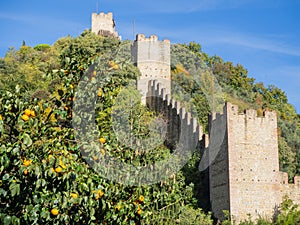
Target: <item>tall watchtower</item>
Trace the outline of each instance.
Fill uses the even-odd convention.
[[[258,117],[256,110],[246,110],[245,113],[240,113],[237,106],[227,103],[222,114],[213,115],[210,119],[209,130],[210,135],[209,148],[209,157],[216,156],[209,168],[210,178],[210,198],[212,210],[215,216],[220,219],[224,219],[222,210],[229,210],[232,217],[238,222],[247,218],[250,213],[253,219],[257,219],[259,216],[272,218],[274,210],[281,202],[280,186],[281,174],[279,171],[278,150],[277,127],[277,120],[276,113],[272,111],[266,111],[262,117]]]
[[[113,14],[110,12],[106,14],[102,12],[100,14],[94,13],[92,13],[92,32],[98,34],[96,35],[108,36],[118,38],[118,34],[116,30],[115,29],[115,22],[113,18]]]
[[[151,80],[158,80],[163,86],[166,90],[166,94],[171,94],[171,85],[170,62],[170,40],[165,40],[159,41],[157,36],[153,35],[147,38],[142,34],[138,34],[133,44],[132,49],[132,55],[134,58],[134,63],[139,69],[141,73],[141,77],[137,82],[137,88],[142,94],[142,101],[144,104],[146,100],[146,96],[148,89],[148,82]]]

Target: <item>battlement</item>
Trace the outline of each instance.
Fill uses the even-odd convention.
[[[99,14],[95,13],[92,13],[92,16],[97,17],[103,18],[108,20],[112,20],[113,19],[113,15],[112,12],[108,12],[106,15],[104,12],[100,12]]]
[[[300,204],[300,176],[295,176],[294,179],[293,183],[288,183],[288,174],[285,172],[281,172],[280,170],[279,175],[280,179],[280,192],[278,193],[281,197],[282,199],[287,196],[288,196],[289,199],[292,199],[294,204]]]
[[[258,110],[252,109],[248,109],[241,113],[238,106],[233,104],[229,102],[227,102],[225,106],[223,108],[223,112],[217,113],[215,112],[209,115],[209,123],[216,122],[217,123],[225,116],[229,118],[231,120],[235,120],[248,126],[252,123],[253,124],[258,125],[259,123],[260,128],[262,125],[271,126],[272,123],[274,125],[272,126],[277,126],[277,115],[275,111],[264,111],[262,116],[258,116],[257,111]]]
[[[196,119],[183,107],[181,103],[173,99],[171,95],[171,72],[170,39],[160,40],[155,34],[147,37],[143,34],[138,34],[131,47],[131,51],[135,64],[141,72],[141,76],[137,81],[137,89],[142,93],[142,102],[164,119],[167,123],[167,134],[164,144],[172,150],[179,148],[184,152],[189,151],[190,153],[196,149],[200,152],[202,158],[199,167],[201,171],[200,183],[201,201],[207,209],[211,210],[216,218],[220,219],[224,218],[223,210],[229,210],[231,217],[238,222],[248,218],[249,213],[254,220],[260,216],[272,217],[276,207],[281,203],[282,197],[286,195],[296,203],[300,204],[300,176],[294,177],[294,183],[288,183],[288,174],[279,170],[277,123],[277,116],[275,111],[265,111],[262,116],[258,116],[257,111],[253,109],[249,109],[241,113],[236,105],[227,102],[221,113],[212,113],[209,117],[209,134],[203,134],[202,128]],[[92,32],[104,36],[118,37],[112,12],[106,13],[92,13]]]
[[[255,119],[262,119],[262,121],[277,121],[277,116],[275,111],[265,111],[263,112],[263,116],[259,116],[257,115],[257,111],[254,109],[248,109],[243,111],[245,112],[241,113],[240,114],[239,109],[237,105],[234,105],[228,102],[226,105],[226,108],[224,108],[224,113],[226,109],[227,111],[227,113],[232,116],[237,116],[244,119],[248,120]]]
[[[239,221],[247,218],[249,212],[255,219],[263,213],[268,216],[272,215],[273,209],[281,200],[281,196],[278,192],[280,189],[280,184],[287,182],[287,174],[279,172],[277,122],[276,112],[272,111],[265,111],[263,116],[258,116],[256,110],[250,109],[240,113],[238,106],[232,104],[227,102],[223,109],[223,113],[214,113],[209,118],[209,134],[210,138],[209,147],[209,158],[214,161],[210,167],[210,196],[212,203],[212,210],[219,219],[223,216],[222,210],[227,209],[236,220]],[[267,197],[268,202],[264,201]],[[255,201],[252,200],[255,195]]]
[[[116,30],[115,29],[115,22],[113,18],[113,14],[110,12],[106,14],[103,12],[99,13],[101,14],[93,13],[92,14],[92,32],[98,34],[98,35],[107,36],[118,38],[118,34]]]
[[[158,36],[154,35],[149,35],[151,36],[147,38],[144,34],[137,34],[136,36],[136,40],[134,41],[142,42],[153,41],[151,42],[155,41],[153,42],[159,41],[158,38]],[[165,39],[160,42],[162,42],[170,44],[170,40],[166,39]]]
[[[300,187],[300,176],[295,176],[293,179],[293,183],[289,183],[288,180],[288,173],[280,171],[279,170],[280,184],[285,185],[289,184],[290,185],[294,185],[298,187],[299,189]]]
[[[157,80],[150,80],[148,83],[148,89],[146,101],[147,106],[151,109],[155,111],[163,114],[169,125],[168,130],[168,140],[171,144],[175,146],[175,143],[181,142],[186,149],[191,150],[195,150],[203,136],[203,131],[202,126],[200,126],[196,118],[192,117],[191,113],[187,112],[185,108],[181,106],[180,102],[174,100],[161,83]]]

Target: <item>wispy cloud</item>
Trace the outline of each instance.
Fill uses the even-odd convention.
[[[271,35],[265,36],[261,34],[255,34],[249,33],[233,30],[229,28],[219,27],[214,27],[202,26],[201,29],[197,30],[194,28],[187,28],[183,27],[176,29],[172,28],[172,29],[159,28],[145,25],[146,24],[140,24],[137,31],[140,33],[144,33],[147,35],[154,34],[158,34],[162,37],[166,37],[171,39],[171,42],[175,40],[179,40],[182,42],[189,41],[196,41],[202,44],[207,46],[216,45],[227,45],[239,47],[245,47],[250,49],[257,50],[265,51],[293,56],[300,56],[300,45],[295,46],[290,44],[290,45],[285,44],[287,36],[282,34],[278,35]],[[123,31],[123,35],[131,39],[132,35],[132,24],[121,24],[121,27],[127,27]]]
[[[190,0],[186,1],[178,0],[156,0],[148,1],[132,0],[128,1],[140,7],[136,8],[144,12],[161,13],[189,13],[193,12],[204,11],[224,9],[234,9],[251,5],[251,6],[262,7],[272,7],[282,0],[272,0],[274,1],[267,0],[263,1],[259,0],[204,0]]]
[[[264,37],[260,36],[257,34],[242,33],[238,31],[226,31],[219,29],[216,31],[206,30],[203,35],[204,41],[208,44],[225,44],[245,47],[249,48],[277,53],[295,56],[300,56],[300,46],[293,46],[285,44],[285,39],[277,39],[273,37],[272,38]]]
[[[86,26],[85,24],[75,22],[64,19],[59,19],[48,16],[33,15],[25,14],[20,14],[6,13],[0,12],[0,18],[6,20],[11,20],[9,21],[25,24],[34,28],[35,29],[41,27],[46,30],[54,29],[52,31],[52,32],[59,29],[60,30],[67,30],[72,32],[80,30],[82,31]]]

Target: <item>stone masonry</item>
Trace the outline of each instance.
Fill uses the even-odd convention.
[[[215,218],[220,220],[224,219],[223,210],[228,210],[233,221],[239,222],[251,216],[254,220],[261,216],[271,218],[277,211],[284,196],[291,198],[295,203],[300,204],[300,177],[296,176],[293,184],[289,184],[287,173],[279,171],[277,116],[274,111],[266,111],[262,117],[258,117],[256,110],[247,110],[243,113],[239,113],[238,107],[230,103],[226,103],[222,113],[214,113],[209,116],[209,134],[202,135],[202,129],[195,118],[182,107],[180,103],[173,100],[171,96],[170,49],[170,40],[159,41],[157,36],[153,35],[147,38],[142,34],[138,34],[133,44],[131,50],[135,65],[140,69],[141,76],[137,81],[137,88],[142,94],[142,103],[146,104],[149,108],[164,116],[168,123],[166,145],[172,148],[179,144],[184,144],[187,149],[200,151],[203,159],[209,167],[203,171],[201,179],[203,179],[201,191],[203,190],[202,201],[207,209],[212,211]],[[109,34],[109,36],[118,37],[111,13],[106,14],[102,13],[98,14],[92,13],[92,32],[100,35]]]
[[[165,142],[166,145],[172,149],[181,144],[183,145],[183,149],[190,152],[195,150],[197,148],[203,137],[202,126],[198,125],[197,119],[193,118],[190,113],[186,111],[182,106],[181,108],[180,102],[176,101],[172,98],[170,94],[167,94],[166,88],[163,88],[163,85],[157,80],[150,80],[148,84],[148,88],[146,100],[146,104],[149,109],[154,111],[162,115],[167,122],[167,136]]]
[[[200,201],[209,202],[211,206],[206,209],[211,210],[216,218],[220,220],[225,219],[223,210],[229,210],[231,219],[237,223],[250,217],[254,220],[260,217],[268,218],[272,218],[277,211],[284,196],[289,196],[295,203],[300,204],[300,177],[295,177],[293,185],[288,183],[287,173],[279,171],[277,128],[277,117],[275,111],[266,111],[262,117],[258,117],[256,110],[247,110],[243,113],[239,113],[238,107],[230,103],[226,103],[222,113],[215,113],[209,116],[209,135],[202,134],[202,127],[198,124],[196,119],[191,117],[190,113],[186,112],[179,102],[174,101],[170,94],[166,94],[165,88],[156,80],[150,80],[148,84],[148,89],[146,101],[146,105],[151,109],[163,115],[168,122],[167,137],[172,146],[181,141],[183,141],[187,149],[196,149],[207,153],[210,163],[207,177],[204,170],[203,183],[209,187],[202,187],[206,194]]]
[[[300,177],[295,177],[296,184],[288,184],[287,174],[279,171],[277,121],[277,117],[275,111],[266,111],[262,117],[258,117],[256,110],[248,110],[240,114],[237,106],[227,103],[222,114],[214,114],[209,117],[209,145],[207,149],[209,155],[216,155],[209,168],[210,197],[211,209],[215,217],[222,220],[224,217],[222,210],[228,210],[233,221],[239,222],[248,218],[249,214],[254,220],[260,217],[272,218],[280,205],[284,196],[287,195],[296,203],[300,203],[300,187],[298,181]],[[225,132],[218,132],[225,128]]]
[[[157,36],[152,35],[147,39],[144,34],[138,34],[132,46],[132,57],[133,55],[135,65],[138,67],[141,73],[141,76],[137,82],[137,88],[142,94],[142,103],[145,103],[145,100],[148,88],[148,82],[151,80],[158,80],[165,89],[167,94],[171,94],[171,84],[170,61],[170,41],[168,40],[159,41]]]
[[[94,13],[92,13],[92,32],[96,34],[104,36],[108,36],[112,37],[119,38],[117,31],[115,29],[115,22],[113,18],[113,14],[110,12],[106,14],[102,12],[100,14]]]

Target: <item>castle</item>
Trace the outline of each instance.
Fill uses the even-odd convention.
[[[141,72],[141,77],[137,82],[137,87],[142,93],[142,102],[151,109],[163,114],[168,121],[168,137],[170,145],[174,145],[181,139],[188,148],[195,148],[202,153],[202,163],[207,164],[208,168],[203,168],[202,174],[203,182],[201,190],[203,199],[200,199],[217,219],[224,220],[223,210],[228,210],[233,221],[239,222],[246,219],[250,216],[254,220],[260,217],[272,218],[278,209],[284,196],[288,196],[295,203],[300,204],[300,177],[296,176],[293,183],[289,185],[287,173],[279,171],[277,121],[276,113],[272,111],[266,111],[263,116],[257,116],[256,110],[247,110],[243,113],[239,113],[238,107],[230,103],[226,103],[222,113],[214,113],[209,116],[209,134],[203,134],[201,126],[197,122],[180,104],[172,99],[171,92],[170,51],[170,40],[159,41],[157,36],[153,35],[147,38],[142,34],[138,34],[132,46],[132,54],[135,64]],[[106,36],[118,37],[111,12],[107,14],[102,13],[92,15],[92,32]]]
[[[147,92],[148,88],[148,84],[150,80],[158,80],[165,87],[168,92],[165,94],[170,94],[171,87],[170,58],[170,41],[168,40],[158,41],[158,37],[152,34],[148,39],[142,34],[137,34],[136,40],[133,44],[132,49],[132,54],[134,58],[134,63],[139,69],[141,73],[141,77],[137,82],[137,88],[142,94],[142,102],[145,103],[145,99]]]
[[[98,34],[98,35],[107,36],[118,38],[118,34],[116,30],[115,29],[115,22],[113,18],[113,16],[111,12],[107,14],[106,14],[102,12],[100,14],[94,13],[92,13],[92,32]]]

